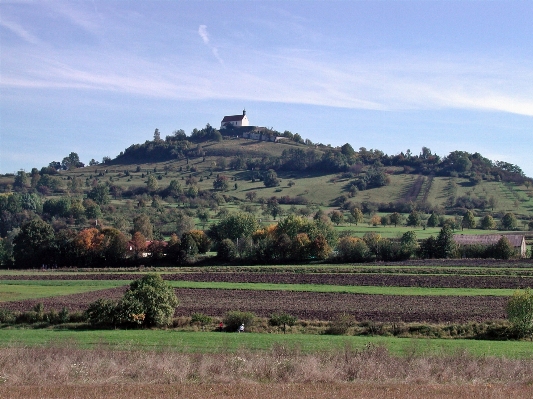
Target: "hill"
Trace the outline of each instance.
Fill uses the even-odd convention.
[[[131,146],[114,159],[104,158],[103,164],[92,160],[89,166],[83,166],[75,153],[40,169],[0,177],[0,262],[13,253],[13,240],[23,226],[32,220],[41,219],[49,225],[42,227],[64,244],[92,226],[116,228],[126,238],[139,231],[148,239],[168,239],[173,233],[186,240],[182,234],[196,228],[206,230],[232,213],[245,212],[260,226],[276,223],[286,215],[296,215],[323,220],[329,216],[338,234],[362,237],[371,231],[396,241],[403,233],[414,230],[418,239],[438,234],[441,227],[447,225],[455,229],[463,228],[462,217],[469,211],[472,222],[464,233],[490,233],[497,229],[501,231],[533,230],[533,183],[516,165],[490,161],[479,154],[455,151],[442,159],[425,147],[418,156],[408,152],[390,156],[378,150],[353,149],[349,143],[339,147],[313,143],[289,132],[280,133],[264,130],[261,134],[284,138],[275,142],[240,138],[235,128],[224,135],[208,126],[204,129],[193,131],[190,137],[179,131],[163,140],[156,133],[153,140]],[[363,220],[356,220],[353,209],[362,210]],[[482,226],[482,219],[491,222]],[[76,243],[86,239],[78,237]]]

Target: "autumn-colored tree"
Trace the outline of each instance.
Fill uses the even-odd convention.
[[[88,228],[79,232],[74,240],[74,246],[78,255],[78,261],[86,265],[90,265],[104,258],[104,234],[96,228]]]
[[[327,259],[331,253],[332,249],[325,237],[323,235],[319,234],[312,242],[310,246],[310,256],[320,260]]]
[[[370,224],[373,226],[377,226],[381,224],[381,217],[379,215],[375,214],[376,215],[373,215],[370,221]]]
[[[135,258],[139,258],[143,256],[141,255],[146,251],[147,245],[145,236],[141,233],[137,231],[133,234],[132,238],[129,243],[130,243],[130,247],[133,252]]]

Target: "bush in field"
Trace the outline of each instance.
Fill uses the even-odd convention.
[[[90,304],[88,308],[85,313],[86,318],[89,324],[93,326],[110,326],[116,324],[115,319],[116,306],[117,306],[116,302],[107,299],[101,298],[96,301]]]
[[[202,313],[193,313],[191,317],[191,324],[199,324],[203,326],[204,326],[211,323],[213,318]]]
[[[355,320],[353,316],[346,313],[342,313],[335,316],[335,317],[330,323],[327,333],[333,335],[343,335],[347,333],[350,327],[353,327],[355,324]]]
[[[522,337],[533,333],[533,291],[529,288],[523,291],[517,290],[509,300],[506,307],[508,317],[513,329],[519,337]]]
[[[0,324],[11,324],[15,323],[16,319],[16,318],[15,314],[11,311],[6,309],[0,309]]]
[[[171,324],[175,309],[179,302],[172,287],[166,282],[162,278],[159,274],[152,273],[130,283],[130,288],[128,289],[119,303],[116,310],[118,314],[119,322],[127,324],[132,323],[147,326],[167,326]]]
[[[296,317],[286,313],[281,312],[283,313],[278,313],[272,314],[269,320],[269,324],[272,326],[283,326],[283,332],[286,333],[286,326],[292,326],[296,323],[297,319]]]
[[[133,281],[121,300],[117,303],[110,300],[100,299],[92,303],[85,313],[88,322],[94,326],[127,325],[160,326],[166,326],[171,324],[175,309],[179,302],[174,292],[173,288],[164,281],[159,274],[148,274],[140,279]]]
[[[362,239],[354,237],[342,237],[339,241],[337,248],[337,255],[342,261],[349,262],[364,262],[370,259],[370,253],[369,249],[367,245]]]
[[[232,311],[228,311],[224,317],[223,321],[226,327],[226,331],[237,331],[240,325],[243,324],[246,326],[250,326],[253,322],[255,315],[250,312]]]

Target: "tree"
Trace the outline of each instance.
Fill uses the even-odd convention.
[[[26,188],[28,184],[28,175],[24,172],[26,171],[20,170],[22,171],[18,171],[14,181],[13,186],[17,188],[22,189]]]
[[[389,217],[390,223],[397,227],[397,225],[402,223],[403,218],[401,214],[397,212],[393,212]]]
[[[363,240],[359,238],[346,236],[341,238],[337,246],[337,252],[338,256],[342,261],[347,262],[364,262],[368,260],[370,256],[369,248]]]
[[[247,192],[245,196],[250,202],[253,202],[257,197],[257,192],[255,191],[250,191],[252,192]]]
[[[514,214],[512,213],[506,213],[503,217],[501,221],[501,225],[502,229],[507,230],[514,230],[517,226],[517,220]]]
[[[354,219],[354,223],[356,224],[357,227],[358,223],[359,223],[363,222],[364,218],[362,211],[359,208],[355,207],[351,209],[350,212]]]
[[[482,229],[487,230],[492,230],[496,228],[496,223],[494,219],[491,215],[486,215],[481,219],[481,223],[480,224]]]
[[[491,211],[494,211],[494,208],[498,206],[498,199],[493,196],[492,195],[489,199],[488,203],[491,209]]]
[[[475,221],[475,217],[472,211],[468,210],[467,210],[463,216],[462,222],[461,224],[462,228],[473,229],[476,225]]]
[[[64,170],[69,170],[74,168],[83,167],[84,165],[80,160],[78,154],[74,152],[71,152],[68,157],[63,158],[61,165]]]
[[[211,248],[211,242],[205,232],[200,230],[192,230],[184,234],[181,239],[182,242],[186,241],[186,236],[190,236],[194,241],[199,253],[204,254]]]
[[[276,198],[274,197],[275,198],[270,198],[267,202],[265,213],[265,214],[270,215],[272,216],[275,221],[276,217],[283,214],[283,210],[279,204]]]
[[[401,245],[401,250],[403,257],[408,259],[415,254],[418,249],[418,243],[416,233],[415,231],[406,231],[402,236],[400,241]]]
[[[355,151],[352,146],[348,143],[347,143],[342,146],[341,147],[341,153],[349,158],[353,157],[355,155]]]
[[[171,324],[175,309],[179,303],[172,287],[162,279],[161,275],[152,273],[130,283],[130,286],[117,306],[118,318],[122,324],[138,324],[149,327],[156,326],[167,326]]]
[[[96,219],[101,218],[102,214],[100,207],[96,202],[91,199],[85,199],[82,204],[85,210],[85,216],[90,219]]]
[[[156,128],[154,132],[153,138],[154,142],[162,142],[161,137],[159,129]]]
[[[217,252],[217,256],[220,260],[225,261],[230,261],[234,260],[237,256],[237,250],[235,245],[232,240],[228,239],[223,239],[218,245]]]
[[[146,183],[148,190],[152,192],[156,190],[158,186],[158,184],[157,180],[155,176],[151,174],[151,175],[148,176]]]
[[[149,217],[145,214],[141,214],[133,219],[133,232],[139,232],[148,240],[153,240],[153,226]]]
[[[147,247],[146,243],[146,239],[144,235],[140,232],[136,231],[133,235],[131,240],[129,241],[131,249],[133,250],[134,256],[137,259],[142,257],[144,252],[145,252]]]
[[[213,182],[213,187],[215,190],[222,191],[227,191],[229,187],[229,179],[227,176],[219,174]]]
[[[421,225],[421,217],[419,212],[414,210],[409,214],[409,215],[407,219],[407,226],[411,226],[416,227]]]
[[[437,257],[437,243],[435,238],[431,235],[431,236],[424,240],[422,240],[421,244],[418,251],[419,257],[423,259],[431,259]]]
[[[177,196],[181,194],[183,191],[180,183],[176,180],[171,180],[167,189],[170,196]]]
[[[453,239],[453,232],[450,226],[445,224],[439,233],[436,240],[436,258],[450,258],[454,255],[456,247],[455,243]]]
[[[275,187],[280,185],[280,183],[277,174],[273,169],[269,169],[265,174],[263,180],[265,187]]]
[[[507,237],[503,236],[502,236],[494,246],[493,249],[492,247],[494,257],[498,259],[508,259],[512,257],[515,253],[515,249],[514,248],[509,241]]]
[[[110,203],[109,187],[103,184],[99,184],[92,188],[92,190],[88,193],[87,197],[95,202],[99,205],[102,205]]]
[[[272,326],[283,326],[283,331],[285,335],[286,332],[286,326],[292,326],[296,323],[297,319],[296,317],[289,314],[288,313],[280,312],[281,313],[276,313],[272,314],[269,320],[269,324]]]
[[[439,222],[439,220],[438,216],[434,211],[430,216],[427,221],[427,226],[430,227],[434,227],[438,226]]]
[[[380,234],[373,232],[367,232],[363,237],[364,242],[366,243],[368,247],[370,252],[374,255],[378,255],[379,253],[379,246],[382,239],[382,237]]]
[[[205,224],[209,221],[210,214],[208,209],[199,209],[197,212],[197,216],[198,218],[205,228]]]
[[[87,265],[89,265],[94,263],[101,258],[102,252],[102,244],[104,239],[104,235],[96,228],[89,228],[83,230],[79,232],[74,241],[74,245],[79,256],[83,262]]]
[[[533,332],[533,291],[529,288],[522,291],[517,290],[509,300],[506,307],[508,318],[513,328],[519,337],[525,336]]]
[[[376,214],[372,216],[370,220],[370,224],[375,227],[381,224],[382,222],[382,218],[378,215]]]
[[[13,253],[16,267],[23,268],[39,267],[44,264],[48,264],[52,259],[50,252],[50,248],[54,238],[54,230],[50,225],[41,219],[34,219],[22,225],[20,232],[13,240]]]
[[[259,228],[259,224],[252,214],[243,212],[238,212],[240,213],[227,215],[211,227],[209,234],[212,238],[218,241],[222,241],[223,239],[227,238],[233,241],[237,239],[249,236]]]
[[[107,227],[101,230],[103,237],[101,248],[101,254],[105,262],[118,263],[124,260],[126,256],[127,245],[128,241],[125,235],[119,230],[115,228]]]
[[[330,218],[333,223],[338,226],[338,225],[344,221],[344,216],[342,212],[338,210],[333,210],[329,215]]]

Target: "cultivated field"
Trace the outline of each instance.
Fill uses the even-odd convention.
[[[246,398],[428,398],[530,398],[533,394],[533,353],[530,342],[445,339],[424,340],[411,338],[290,334],[244,334],[166,330],[89,330],[1,328],[0,398],[139,398],[143,397]],[[453,260],[449,261],[354,265],[221,266],[161,269],[164,279],[174,286],[180,302],[175,314],[178,321],[198,311],[218,318],[231,310],[251,311],[265,318],[278,311],[290,313],[303,320],[328,322],[340,314],[350,314],[358,321],[396,323],[470,323],[504,320],[507,296],[516,288],[532,285],[533,265],[527,261],[491,262]],[[66,308],[81,311],[98,298],[120,299],[130,282],[147,271],[130,269],[112,272],[99,270],[41,271],[4,271],[0,273],[0,308],[25,311],[42,302],[46,310]]]
[[[181,305],[176,310],[176,316],[188,316],[198,312],[219,317],[232,310],[250,311],[261,317],[269,317],[272,313],[282,311],[307,320],[331,320],[340,314],[350,314],[358,321],[387,322],[415,322],[448,323],[480,322],[505,319],[505,303],[515,289],[533,286],[533,268],[531,262],[487,262],[485,268],[474,261],[462,264],[458,261],[393,266],[345,265],[254,267],[223,267],[164,271],[164,279],[174,286]],[[83,273],[79,272],[19,273],[10,272],[0,275],[0,301],[4,302],[2,307],[20,311],[31,310],[39,301],[48,309],[61,310],[64,306],[72,311],[81,311],[98,298],[119,299],[130,281],[139,277],[139,273]],[[17,298],[12,295],[17,291],[27,295]]]

